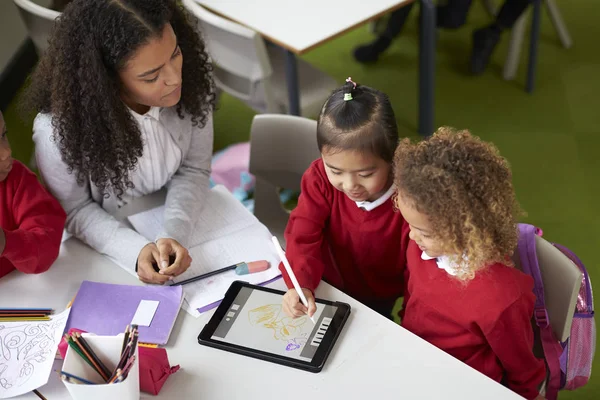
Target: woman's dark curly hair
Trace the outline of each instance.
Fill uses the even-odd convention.
[[[447,254],[452,255],[459,266],[459,279],[472,279],[477,270],[496,262],[510,265],[509,257],[515,250],[518,238],[516,220],[521,213],[512,184],[512,174],[507,160],[501,156],[495,146],[471,135],[467,130],[459,131],[443,126],[431,137],[413,145],[407,138],[401,141],[396,151],[394,162],[395,183],[398,195],[428,217],[436,239]]]
[[[195,27],[198,23],[175,0],[75,0],[67,6],[55,24],[47,50],[34,73],[24,104],[26,109],[52,114],[54,138],[70,173],[75,172],[80,186],[89,178],[106,197],[110,187],[120,199],[125,190],[134,187],[128,174],[134,169],[143,152],[141,133],[135,120],[121,99],[118,72],[140,46],[161,35],[166,24],[171,24],[183,55],[181,99],[176,107],[179,118],[188,113],[194,125],[204,126],[214,107],[215,98],[210,64],[203,41]]]

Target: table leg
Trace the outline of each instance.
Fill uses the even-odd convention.
[[[420,0],[420,31],[419,54],[419,93],[418,130],[421,135],[428,136],[434,132],[434,113],[435,79],[436,25],[436,8],[433,0]]]
[[[540,32],[541,6],[541,0],[533,0],[533,11],[531,33],[529,61],[527,75],[526,90],[528,93],[532,93],[534,89],[535,79],[535,75]]]
[[[288,50],[284,49],[282,50],[285,52],[286,72],[286,82],[288,93],[289,110],[289,114],[300,116],[300,111],[299,90],[298,85],[297,62],[295,54]]]

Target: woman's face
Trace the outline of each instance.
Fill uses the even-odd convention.
[[[138,49],[119,72],[119,76],[122,84],[121,98],[131,109],[140,114],[146,113],[150,107],[171,107],[177,104],[181,98],[182,80],[182,69],[183,57],[177,42],[177,38],[170,24],[166,24],[160,36],[153,38],[147,43]]]

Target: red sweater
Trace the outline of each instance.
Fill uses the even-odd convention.
[[[25,273],[40,273],[46,271],[57,258],[66,219],[66,214],[60,205],[42,186],[35,175],[21,163],[15,160],[11,171],[5,181],[0,182],[0,226],[4,232],[6,240],[6,245],[0,257],[0,278],[15,269]]]
[[[408,242],[408,226],[400,213],[394,210],[391,198],[371,211],[366,211],[360,208],[342,192],[334,188],[329,182],[324,169],[323,161],[319,159],[314,162],[303,176],[298,204],[291,214],[285,233],[286,245],[286,254],[301,286],[314,291],[322,279],[360,301],[372,307],[383,308],[391,307],[396,299],[402,295],[404,284],[403,278],[406,261],[406,249]],[[282,265],[281,270],[288,287],[293,288]]]
[[[534,308],[533,279],[519,270],[500,264],[495,264],[477,273],[473,280],[463,283],[437,266],[435,259],[425,261],[421,257],[422,252],[414,242],[410,241],[407,256],[408,260],[407,267],[408,286],[405,295],[405,307],[402,324],[405,328],[494,380],[505,382],[510,389],[528,399],[534,399],[538,394],[538,388],[545,377],[545,361],[536,358],[533,353],[534,336],[531,323]]]

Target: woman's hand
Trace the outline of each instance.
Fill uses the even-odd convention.
[[[143,247],[138,256],[137,263],[137,273],[140,280],[146,283],[162,284],[171,279],[170,275],[162,275],[157,272],[154,266],[157,265],[160,259],[158,247],[153,243],[149,243]]]
[[[166,238],[157,240],[156,244],[159,254],[158,258],[159,274],[165,276],[170,276],[170,279],[183,273],[190,267],[192,260],[187,249],[174,239]],[[171,256],[174,256],[174,260],[171,265],[170,260]]]

